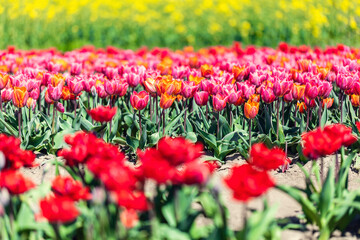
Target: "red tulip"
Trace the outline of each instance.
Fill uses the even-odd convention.
[[[0,172],[0,188],[6,188],[9,192],[10,194],[15,195],[21,194],[35,187],[35,185],[31,180],[24,177],[19,171],[11,170],[4,170]]]
[[[283,165],[286,164],[290,163],[290,161],[286,156],[285,152],[282,149],[278,148],[268,149],[264,143],[258,143],[251,146],[250,154],[249,163],[254,166],[260,169],[265,170],[274,170]]]
[[[139,110],[143,110],[147,105],[149,101],[149,93],[145,91],[142,91],[138,93],[135,91],[134,91],[130,98],[130,102],[134,109]]]
[[[112,108],[109,107],[111,106],[100,106],[98,107],[87,111],[89,115],[90,115],[92,119],[98,122],[109,122],[112,120],[116,113],[117,109],[116,107]]]
[[[73,221],[79,216],[79,212],[76,207],[74,201],[69,198],[65,197],[51,196],[49,196],[44,199],[40,201],[40,205],[42,216],[46,218],[50,223],[57,224],[68,223]]]
[[[260,196],[266,192],[270,188],[275,186],[274,182],[270,176],[267,171],[261,171],[254,169],[250,164],[245,164],[241,166],[236,166],[231,169],[230,175],[226,178],[224,180],[226,184],[233,192],[233,197],[238,200],[246,202],[252,198]]]
[[[55,194],[57,196],[68,197],[74,201],[77,201],[82,199],[85,200],[89,200],[91,197],[91,195],[88,188],[83,187],[82,183],[71,178],[72,177],[67,177],[57,176],[52,182],[52,190]]]

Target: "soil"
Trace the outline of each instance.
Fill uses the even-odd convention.
[[[286,230],[282,232],[282,239],[286,240],[317,239],[318,233],[315,227],[310,225],[305,225],[302,217],[302,211],[300,205],[291,198],[279,190],[274,188],[268,191],[264,197],[267,199],[270,205],[277,205],[278,209],[276,215],[277,218],[303,225],[303,230]],[[212,180],[215,185],[219,188],[223,201],[229,210],[229,227],[234,230],[239,230],[243,225],[243,204],[233,199],[231,193],[224,184],[222,179],[228,175],[232,166],[244,164],[246,161],[240,155],[235,154],[227,157],[226,162],[214,175]],[[51,155],[46,155],[38,154],[36,161],[39,165],[38,167],[29,169],[22,169],[23,173],[37,184],[39,184],[43,181],[51,181],[55,175],[55,168],[52,164],[52,161],[55,157]],[[302,188],[305,186],[304,174],[298,165],[293,163],[297,161],[293,159],[293,162],[285,172],[279,171],[273,171],[272,174],[277,184],[280,185],[284,184]],[[356,239],[360,238],[360,222],[358,218],[352,222],[344,232],[336,231],[331,238],[340,240],[351,239]],[[359,175],[356,170],[352,169],[349,174],[349,189],[358,189],[360,186],[360,180]],[[252,210],[261,210],[263,207],[263,198],[258,198],[250,201],[248,204],[248,210],[247,214],[250,215]],[[330,165],[334,164],[335,156],[330,156],[324,159],[324,177]],[[307,162],[303,167],[309,171],[311,167],[311,162]],[[60,168],[60,175],[66,175],[66,171]],[[201,220],[206,224],[206,219]]]

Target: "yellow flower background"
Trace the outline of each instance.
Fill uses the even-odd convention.
[[[128,0],[80,0],[76,1],[52,0],[16,0],[12,1],[0,0],[0,49],[12,44],[21,48],[45,48],[55,46],[62,50],[67,50],[90,44],[100,47],[112,45],[124,48],[135,48],[145,45],[152,47],[157,46],[175,48],[191,45],[197,48],[203,46],[220,44],[229,46],[234,40],[249,44],[276,46],[281,40],[296,45],[306,44],[322,46],[340,43],[359,46],[358,41],[360,18],[360,0],[273,0],[242,1],[228,0]]]

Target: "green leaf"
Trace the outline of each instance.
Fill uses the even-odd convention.
[[[133,137],[128,135],[127,137],[126,135],[126,141],[129,146],[135,151],[139,148],[139,140]]]
[[[180,119],[183,115],[187,109],[184,109],[179,115],[170,121],[171,122],[167,124],[165,128],[165,135],[169,135],[169,134],[172,129],[176,124],[180,123]]]
[[[189,240],[191,239],[188,233],[183,232],[177,229],[164,224],[161,224],[159,227],[158,232],[160,233],[161,237],[156,239],[169,240]]]
[[[321,117],[321,127],[324,127],[326,124],[328,117],[328,110],[326,104],[325,105],[324,110]]]
[[[319,205],[319,209],[321,218],[324,219],[328,213],[329,211],[330,213],[332,209],[332,205],[335,194],[335,185],[334,180],[335,182],[334,174],[334,170],[331,166],[328,172],[327,177],[323,185],[323,186],[322,190],[320,194]]]
[[[175,209],[174,205],[174,201],[169,201],[168,203],[161,208],[161,211],[168,224],[172,227],[176,227],[176,219],[174,209]]]
[[[18,131],[9,124],[2,118],[0,118],[0,121],[11,134],[11,135],[18,136]]]
[[[194,143],[198,142],[197,141],[197,137],[195,133],[193,132],[187,132],[185,138],[189,140]]]
[[[309,199],[304,196],[302,191],[293,187],[284,185],[279,185],[275,187],[286,193],[300,204],[305,215],[310,222],[313,222],[320,226],[320,219],[318,215],[316,207],[313,204]]]

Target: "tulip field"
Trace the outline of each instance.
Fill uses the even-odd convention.
[[[360,134],[360,49],[340,44],[334,47],[314,48],[303,45],[298,47],[282,42],[276,48],[244,46],[235,41],[231,47],[215,46],[195,50],[190,46],[177,51],[164,48],[125,50],[112,47],[101,49],[89,46],[63,53],[53,48],[45,50],[21,50],[11,47],[0,51],[0,239],[250,239],[281,239],[281,231],[294,228],[289,219],[280,221],[274,215],[282,209],[268,204],[267,196],[269,189],[276,188],[301,205],[303,224],[315,226],[319,239],[329,239],[336,230],[344,231],[351,222],[360,216],[360,189],[349,189],[348,177],[355,164],[360,145],[358,139]],[[244,217],[241,229],[229,228],[229,211],[214,176],[234,155],[245,161],[232,167],[221,182],[231,194],[232,198],[242,204]],[[22,169],[42,167],[36,160],[40,154],[48,155],[56,175],[52,180],[36,184],[22,173]],[[277,184],[272,174],[287,174],[287,168],[296,165],[302,170],[305,188]],[[256,198],[263,198],[263,208],[255,210],[247,217],[248,202]],[[329,167],[324,164],[324,157],[332,159]],[[311,170],[302,167],[310,162]],[[198,219],[207,220],[200,224]]]

